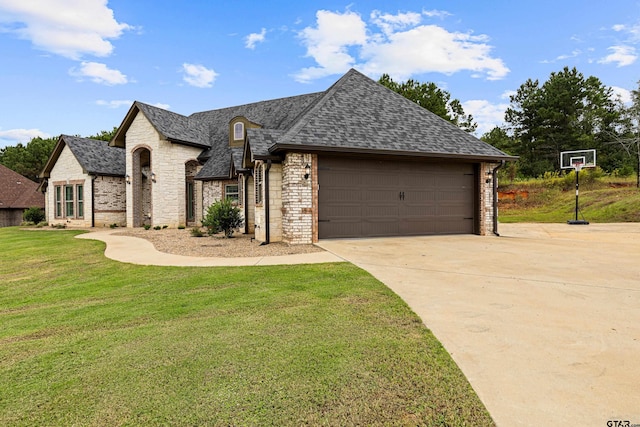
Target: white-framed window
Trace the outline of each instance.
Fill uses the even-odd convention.
[[[61,185],[54,185],[54,216],[57,218],[84,218],[84,184],[63,184]]]
[[[59,218],[63,217],[62,193],[62,186],[55,186],[54,194],[55,200],[55,218]]]
[[[65,185],[64,189],[65,211],[65,217],[74,217],[74,185]]]
[[[244,123],[240,122],[238,122],[234,124],[233,128],[234,140],[243,140],[244,138]]]
[[[239,199],[239,188],[238,184],[226,184],[225,187],[225,199],[229,199],[233,202],[237,203]]]
[[[255,175],[254,179],[255,187],[255,201],[256,205],[262,204],[263,200],[263,165],[261,162],[255,169]]]
[[[82,184],[78,184],[75,189],[76,191],[76,206],[77,208],[76,213],[76,217],[81,218],[85,217],[84,216],[84,203],[83,190],[83,186]]]

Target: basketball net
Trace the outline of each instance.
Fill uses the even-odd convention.
[[[574,170],[577,172],[581,171],[582,168],[584,164],[580,162],[577,162],[573,164]]]

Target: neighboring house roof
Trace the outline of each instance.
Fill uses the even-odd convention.
[[[102,176],[125,176],[126,167],[125,150],[119,147],[114,147],[110,146],[108,141],[97,140],[66,135],[61,135],[43,171],[40,176],[43,178],[48,178],[52,169],[59,157],[64,147],[68,147],[86,174]]]
[[[31,207],[37,207],[44,208],[45,202],[44,195],[37,191],[39,184],[0,164],[0,209],[25,209]]]

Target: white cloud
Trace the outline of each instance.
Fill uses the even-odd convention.
[[[640,24],[632,25],[617,24],[617,25],[612,26],[612,29],[617,32],[625,33],[628,37],[628,38],[631,43],[640,41]]]
[[[631,91],[620,87],[615,86],[611,86],[613,93],[614,98],[615,100],[618,96],[622,102],[627,105],[631,104],[632,100]]]
[[[248,35],[245,39],[245,47],[249,49],[255,49],[256,44],[264,42],[266,34],[266,29],[262,28],[260,33],[252,33]]]
[[[383,33],[389,35],[396,31],[419,24],[422,18],[420,13],[411,12],[405,13],[399,13],[396,15],[384,14],[377,10],[374,10],[371,14],[371,21],[376,25],[382,29]]]
[[[169,104],[159,103],[154,103],[156,104],[151,104],[152,106],[163,109],[168,110],[170,109],[170,105]]]
[[[10,145],[20,143],[26,143],[35,137],[48,138],[50,137],[50,135],[37,129],[10,129],[8,130],[0,130],[0,140]]]
[[[493,104],[486,100],[470,100],[462,103],[462,106],[466,114],[471,114],[476,122],[478,123],[478,127],[475,132],[479,136],[481,136],[494,128],[494,127],[503,125],[505,112],[509,106],[509,104],[503,103]]]
[[[95,83],[108,85],[110,86],[129,83],[126,75],[117,70],[108,68],[105,64],[93,62],[81,62],[79,69],[73,68],[69,72],[72,76],[81,77],[79,78],[88,77]]]
[[[213,84],[218,74],[212,69],[208,69],[201,65],[184,63],[182,71],[184,72],[183,80],[192,86],[203,88],[212,87]]]
[[[432,17],[445,18],[452,15],[448,12],[439,10],[424,10],[423,9],[422,14],[428,17]]]
[[[109,40],[117,39],[126,30],[133,29],[127,24],[115,21],[113,11],[107,7],[107,0],[0,0],[0,23],[8,24],[4,30],[14,33],[24,39],[29,40],[39,49],[69,58],[78,60],[85,54],[103,57],[112,54],[113,46]]]
[[[464,70],[472,71],[474,77],[484,76],[489,80],[503,79],[510,72],[501,59],[492,57],[491,52],[492,47],[487,43],[489,39],[486,35],[475,35],[468,33],[450,32],[441,26],[433,25],[421,25],[422,15],[435,12],[385,14],[374,10],[370,17],[372,25],[367,25],[357,13],[349,11],[339,13],[321,10],[316,13],[317,22],[315,27],[307,27],[298,34],[307,50],[307,56],[314,59],[318,66],[303,69],[293,77],[298,81],[304,82],[329,75],[342,73],[355,66],[367,74],[379,75],[386,72],[396,79],[404,80],[414,74],[433,72],[451,74]]]
[[[362,46],[367,42],[366,25],[358,14],[348,11],[343,14],[321,10],[316,13],[317,24],[315,28],[309,27],[302,30],[299,35],[307,49],[307,57],[312,57],[319,66],[306,68],[302,70],[294,76],[297,81],[304,82],[330,75],[342,73],[354,65],[355,60],[348,52],[348,46]]]
[[[633,64],[637,60],[638,56],[634,47],[630,46],[622,45],[617,46],[613,46],[608,48],[608,50],[613,52],[601,59],[597,62],[604,64],[615,63],[619,67],[627,66]]]
[[[122,107],[127,107],[132,105],[134,101],[126,100],[113,100],[109,101],[101,100],[97,100],[96,105],[114,109]]]

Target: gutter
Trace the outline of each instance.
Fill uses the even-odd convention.
[[[94,228],[95,226],[95,183],[96,175],[90,175],[91,179],[91,227]]]
[[[495,167],[492,171],[493,191],[493,231],[494,235],[499,236],[498,229],[498,192],[497,175],[497,171],[505,165],[505,160],[502,160],[500,164]]]
[[[249,174],[248,173],[244,175],[243,196],[244,196],[244,233],[247,234],[249,233],[248,218],[249,220],[249,208],[248,204],[249,200],[248,193]]]
[[[271,167],[271,160],[267,160],[266,165],[266,169],[264,170],[265,178],[264,176],[265,196],[264,204],[265,206],[265,224],[266,228],[265,233],[265,241],[260,245],[266,245],[270,243],[270,231],[269,200],[270,202],[269,195],[269,171]]]

